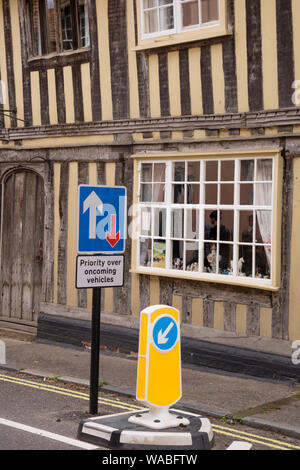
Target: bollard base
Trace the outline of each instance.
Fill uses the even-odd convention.
[[[188,420],[189,424],[178,427],[170,428],[162,430],[151,430],[129,421],[130,417],[135,416],[138,412],[128,412],[114,415],[102,416],[87,419],[81,422],[78,429],[78,439],[100,446],[110,449],[139,450],[208,450],[213,447],[214,440],[213,433],[210,421],[197,415],[184,412],[175,412],[171,411],[175,416],[182,415]],[[140,412],[139,416],[145,412]]]

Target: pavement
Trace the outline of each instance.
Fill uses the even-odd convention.
[[[181,400],[176,404],[177,408],[181,407],[189,411],[212,417],[222,418],[229,423],[236,421],[257,428],[269,430],[300,439],[300,384],[294,380],[283,380],[266,379],[204,367],[197,367],[192,364],[182,363],[182,386],[183,392]],[[32,335],[15,331],[0,329],[0,372],[6,370],[17,370],[23,373],[41,377],[54,377],[59,381],[89,385],[90,365],[90,348],[88,343],[82,348],[55,343],[45,342]],[[126,354],[101,348],[100,353],[99,379],[104,390],[111,391],[135,397],[136,390],[137,358],[137,353]],[[264,341],[254,338],[250,346],[260,351],[276,350],[276,344],[269,339],[264,346]],[[288,345],[285,343],[285,350],[282,354],[288,354]],[[229,344],[234,339],[228,337]],[[221,341],[226,343],[226,336]],[[214,341],[213,335],[209,341]]]

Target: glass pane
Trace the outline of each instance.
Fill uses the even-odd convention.
[[[253,243],[253,212],[251,211],[240,211],[239,216],[239,222],[240,220],[239,229],[239,241],[247,243]]]
[[[152,184],[141,184],[141,191],[140,198],[141,202],[152,202]]]
[[[205,204],[214,204],[214,205],[218,203],[218,185],[216,184],[206,184],[205,187]]]
[[[68,50],[73,49],[73,34],[72,30],[73,26],[72,25],[71,10],[70,1],[64,1],[62,5],[61,6],[61,20],[62,38],[63,48],[64,50]]]
[[[154,232],[154,236],[157,237],[165,237],[166,235],[166,209],[154,208],[153,214],[154,220],[153,219]]]
[[[188,184],[187,187],[187,203],[190,204],[199,204],[200,192],[200,188],[199,184]]]
[[[206,266],[206,272],[212,273],[216,273],[217,257],[217,246],[215,243],[211,243],[209,247],[209,252],[207,256],[206,263],[205,262]]]
[[[164,202],[165,192],[165,184],[163,183],[153,183],[153,194],[152,201],[155,202]]]
[[[182,3],[182,27],[187,27],[200,24],[199,23],[199,17],[198,0],[193,0],[188,2]]]
[[[90,44],[89,25],[88,9],[87,0],[78,0],[78,20],[80,40],[79,41],[79,46],[82,47],[88,46]]]
[[[183,241],[173,241],[172,244],[172,269],[183,270]]]
[[[171,213],[171,237],[174,238],[183,238],[184,236],[184,210],[182,209],[173,209]]]
[[[270,264],[271,256],[271,247],[258,246],[260,247],[255,247],[255,277],[262,278],[270,279]]]
[[[158,1],[159,6],[170,5],[168,4],[173,4],[173,0],[158,0]]]
[[[152,243],[151,239],[145,238],[140,238],[140,249],[139,254],[140,252],[140,258],[139,263],[140,261],[140,266],[151,266],[151,251]]]
[[[174,181],[185,181],[185,163],[183,162],[177,162],[179,163],[175,163],[173,167],[174,174],[173,175]]]
[[[221,164],[221,180],[224,181],[234,181],[234,174],[235,166],[235,162],[230,160],[231,161],[222,161]]]
[[[243,181],[253,181],[254,179],[254,161],[252,160],[241,160],[240,175],[240,180]]]
[[[206,181],[218,181],[218,162],[216,161],[210,161],[206,162]]]
[[[47,2],[48,14],[47,13],[48,19],[48,47],[48,51],[49,53],[54,52],[56,52],[57,47],[56,46],[56,40],[55,19],[55,15],[54,0],[48,0]]]
[[[200,162],[188,162],[188,168],[187,181],[194,182],[199,182],[200,180]]]
[[[169,6],[171,7],[163,7],[159,9],[159,19],[160,31],[166,31],[174,28],[174,21],[173,6]]]
[[[272,233],[271,212],[269,211],[257,211],[256,214],[256,231],[255,242],[258,243],[262,243],[271,244]]]
[[[143,5],[144,9],[148,8],[152,8],[156,6],[157,6],[157,0],[143,0]]]
[[[158,268],[165,268],[166,248],[166,242],[161,240],[153,240],[153,259],[152,266]]]
[[[198,271],[198,255],[199,257],[198,248],[198,243],[196,242],[186,242],[185,245],[186,268],[187,271]]]
[[[150,163],[151,164],[147,163],[149,164],[142,164],[141,173],[141,181],[144,182],[151,182],[152,180],[152,164]]]
[[[219,273],[224,275],[228,274],[232,274],[233,253],[233,245],[227,244],[220,244],[219,247]]]
[[[184,193],[185,185],[183,184],[174,184],[173,187],[173,203],[183,204],[184,202]]]
[[[157,182],[161,182],[165,181],[165,164],[163,163],[154,163],[154,181]]]
[[[261,206],[271,206],[272,202],[272,183],[257,183],[256,186],[256,195],[255,200],[256,198],[255,204]]]
[[[140,227],[141,235],[148,236],[152,235],[151,234],[151,209],[149,208],[141,208],[140,217]]]
[[[220,232],[219,237],[221,241],[232,241],[233,239],[234,225],[234,211],[230,211],[222,210],[220,213]]]
[[[144,12],[144,29],[145,34],[149,34],[157,32],[159,30],[158,27],[158,16],[156,8],[155,10],[151,10],[147,11]]]
[[[206,23],[212,21],[217,21],[219,18],[218,4],[218,0],[201,0],[202,19],[202,23]]]
[[[205,235],[205,240],[217,240],[217,211],[206,210],[205,213],[205,232],[204,237]]]
[[[240,184],[240,205],[253,205],[253,184],[249,184],[245,183],[247,184]]]
[[[258,159],[257,162],[257,171],[256,180],[259,181],[272,181],[272,176],[273,160],[271,159]]]
[[[199,213],[197,209],[189,209],[187,210],[186,211],[186,229],[185,238],[188,239],[198,239],[199,237],[199,224],[198,217]]]
[[[237,269],[237,275],[239,276],[243,276],[252,277],[252,246],[246,245],[244,245],[239,247],[239,257]]]
[[[233,205],[234,201],[234,185],[232,184],[221,184],[220,187],[220,204],[225,205]]]

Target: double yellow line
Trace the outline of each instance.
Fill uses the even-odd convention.
[[[89,400],[89,394],[78,391],[72,390],[72,391],[62,387],[54,386],[49,384],[36,382],[29,380],[14,377],[6,375],[0,374],[0,380],[4,382],[9,382],[41,390],[48,391],[55,393],[80,399]],[[119,401],[111,399],[105,398],[99,398],[97,403],[129,411],[137,411],[141,409],[137,406],[133,405]]]
[[[212,424],[213,431],[217,434],[220,434],[253,443],[279,450],[300,450],[300,446],[281,441],[247,432],[236,430],[232,427],[227,427],[215,424]],[[55,393],[80,399],[89,400],[89,394],[78,391],[72,391],[65,388],[20,378],[16,378],[8,375],[0,374],[0,381],[13,383]],[[137,411],[141,410],[141,407],[115,400],[106,398],[99,398],[97,403],[128,411]]]

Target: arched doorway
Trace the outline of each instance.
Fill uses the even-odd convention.
[[[0,283],[0,320],[1,324],[11,328],[22,326],[26,329],[36,326],[41,298],[42,288],[43,260],[44,218],[44,181],[36,172],[24,169],[9,172],[2,181],[1,228],[1,260]]]

